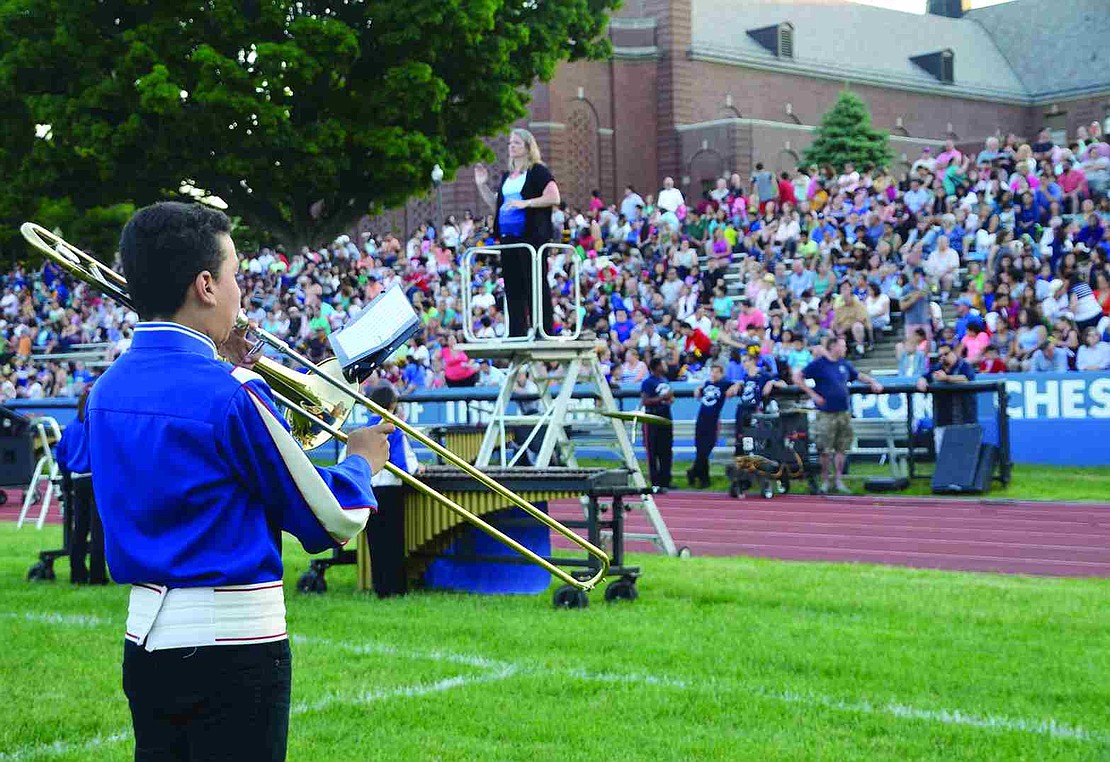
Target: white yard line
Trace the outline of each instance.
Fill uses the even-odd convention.
[[[432,682],[350,693],[327,692],[312,700],[295,702],[290,711],[295,715],[324,710],[335,705],[365,705],[381,701],[422,697],[461,688],[519,677],[553,677],[632,686],[655,686],[678,690],[705,690],[742,692],[754,697],[797,705],[826,708],[839,711],[997,731],[1034,734],[1059,739],[1096,743],[1110,743],[1110,734],[1086,729],[1054,720],[1038,720],[991,715],[972,715],[959,710],[922,708],[894,702],[849,701],[819,694],[788,691],[771,691],[726,680],[684,680],[660,674],[599,672],[576,668],[553,668],[492,659],[481,655],[434,650],[407,649],[370,641],[340,641],[312,636],[291,635],[294,644],[344,651],[355,655],[391,657],[408,660],[420,660],[474,667],[482,672],[476,675],[459,675]],[[0,762],[16,762],[88,751],[104,746],[131,740],[131,730],[74,742],[59,741],[22,747],[0,752]],[[55,613],[31,614],[0,612],[0,618],[21,618],[29,621],[66,626],[98,626],[111,623],[98,617]]]
[[[291,712],[295,715],[322,710],[334,705],[364,705],[395,698],[414,698],[483,683],[495,682],[512,676],[515,672],[499,670],[486,675],[470,676],[456,676],[431,683],[421,683],[393,688],[350,693],[327,692],[317,699],[307,702],[299,702],[293,705]]]
[[[903,719],[920,720],[960,726],[1044,735],[1054,738],[1076,740],[1098,743],[1110,743],[1110,734],[1091,731],[1052,720],[1042,721],[991,715],[972,715],[958,710],[936,709],[924,709],[894,702],[874,703],[863,701],[845,701],[817,694],[790,692],[767,692],[755,690],[752,695],[787,703],[821,707],[847,712],[887,716]]]
[[[91,615],[73,614],[66,614],[54,612],[0,612],[0,618],[22,620],[33,623],[56,624],[85,627],[95,627],[113,624],[115,621]]]
[[[413,660],[423,660],[459,664],[484,669],[519,669],[520,665],[494,660],[478,655],[459,654],[437,650],[417,650],[400,648],[387,644],[372,642],[339,641],[311,636],[292,634],[291,639],[294,644],[302,644],[342,650],[358,655],[384,655]]]
[[[0,759],[4,762],[21,762],[25,760],[44,758],[49,758],[81,752],[80,757],[86,757],[85,752],[89,752],[99,748],[130,740],[132,736],[131,727],[126,730],[106,736],[98,736],[82,741],[71,742],[57,741],[50,743],[24,746],[8,751],[0,752]]]

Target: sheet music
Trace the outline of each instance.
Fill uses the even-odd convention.
[[[398,286],[394,286],[374,300],[355,321],[331,336],[333,347],[349,361],[355,360],[388,346],[395,338],[420,321],[403,290]]]

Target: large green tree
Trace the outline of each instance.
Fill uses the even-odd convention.
[[[846,162],[853,162],[858,170],[869,164],[880,166],[888,165],[892,158],[887,133],[872,127],[869,111],[863,100],[853,92],[845,90],[840,92],[838,99],[832,108],[823,115],[820,125],[816,129],[814,142],[804,151],[804,162],[808,165],[815,164],[820,165],[829,164],[839,171]]]
[[[617,0],[0,0],[0,218],[6,235],[44,207],[111,217],[112,209],[195,193],[219,197],[247,224],[290,246],[315,243],[342,230],[361,216],[400,203],[429,184],[430,170],[438,162],[450,179],[459,167],[492,156],[481,141],[525,115],[529,87],[552,77],[559,61],[607,56],[605,23]]]

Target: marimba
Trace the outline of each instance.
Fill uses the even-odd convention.
[[[480,451],[482,442],[487,428],[486,424],[461,424],[445,424],[432,427],[427,430],[428,435],[448,449],[470,463],[475,462]],[[506,438],[509,443],[515,440],[515,432],[509,428],[506,432]]]
[[[631,485],[627,469],[535,468],[490,468],[483,472],[534,505],[562,499],[583,499],[585,508],[583,520],[560,522],[569,529],[585,529],[588,540],[601,547],[604,531],[612,537],[610,576],[619,577],[606,591],[607,599],[634,598],[639,569],[624,566],[623,541],[624,499],[643,491]],[[424,587],[425,574],[436,559],[483,563],[521,565],[522,574],[535,574],[535,567],[517,554],[484,556],[465,553],[465,537],[483,532],[437,501],[420,492],[404,488],[404,543],[402,568],[388,572],[404,575],[409,589]],[[432,466],[419,476],[420,480],[512,536],[514,527],[550,530],[467,475],[452,467]],[[327,586],[305,578],[318,573],[320,581],[328,565],[357,563],[357,589],[365,591],[372,589],[371,579],[373,562],[364,533],[359,535],[356,551],[340,551],[332,561],[317,560],[298,586],[303,591],[322,592]],[[557,605],[586,606],[586,595],[567,585],[555,592]],[[587,557],[549,557],[550,562],[569,568],[592,569],[597,560]]]

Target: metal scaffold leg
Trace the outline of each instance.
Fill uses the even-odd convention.
[[[540,443],[532,465],[537,468],[551,467],[557,453],[561,464],[573,467],[578,465],[568,428],[570,415],[615,413],[619,411],[592,344],[588,342],[556,342],[532,341],[507,345],[468,344],[461,348],[473,356],[501,357],[508,359],[508,375],[495,403],[475,465],[480,468],[494,464],[515,466],[538,437]],[[656,504],[652,487],[646,481],[624,422],[608,416],[608,425],[616,441],[623,465],[630,473],[631,485],[642,490],[639,500],[630,499],[627,504],[634,510],[642,510],[651,527],[651,532],[624,533],[624,540],[648,541],[670,556],[681,555]],[[557,364],[562,370],[557,394],[551,394],[551,379],[540,379],[539,401],[526,412],[509,412],[517,372],[544,362]],[[581,376],[597,388],[599,405],[588,410],[574,409],[571,405],[575,384]],[[517,452],[509,458],[507,451],[510,430],[515,430]]]

